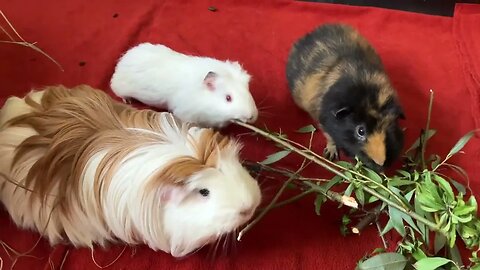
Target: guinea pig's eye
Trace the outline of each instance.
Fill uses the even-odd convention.
[[[231,95],[226,95],[225,99],[226,99],[227,102],[231,102],[232,100],[232,99]]]
[[[365,127],[362,125],[360,125],[356,127],[356,132],[358,137],[363,140],[364,138],[365,140],[366,131]]]
[[[200,189],[199,192],[202,196],[207,197],[209,194],[210,193],[208,189]]]

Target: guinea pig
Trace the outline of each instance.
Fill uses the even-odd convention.
[[[112,76],[110,85],[113,92],[127,102],[132,99],[153,107],[168,110],[181,120],[206,127],[222,128],[227,125],[233,120],[238,120],[250,123],[256,122],[258,115],[258,109],[248,87],[251,77],[238,62],[227,61],[221,61],[213,58],[188,55],[177,52],[161,44],[142,43],[126,51],[119,60]]]
[[[294,42],[289,53],[286,68],[286,75],[290,92],[296,104],[310,115],[325,136],[327,141],[324,154],[332,160],[338,158],[338,151],[342,150],[348,156],[352,157],[356,156],[367,166],[377,171],[382,171],[398,158],[404,143],[404,135],[399,125],[399,119],[406,119],[397,94],[388,77],[381,60],[373,47],[359,32],[347,24],[332,24],[321,25]]]
[[[105,246],[110,241],[122,241],[130,245],[145,244],[154,250],[161,250],[175,257],[182,257],[234,231],[250,219],[262,199],[258,184],[239,161],[240,143],[209,128],[202,128],[179,120],[170,113],[136,109],[113,99],[102,91],[83,85],[70,89],[60,86],[47,87],[39,91],[34,90],[23,98],[10,97],[1,110],[0,150],[0,199],[16,225],[23,228],[36,230],[50,241],[51,245],[66,241],[77,247]]]

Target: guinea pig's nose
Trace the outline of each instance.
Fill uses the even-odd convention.
[[[251,115],[251,116],[247,118],[249,124],[250,123],[255,122],[257,119],[257,115],[255,114],[256,115]]]
[[[248,207],[250,208],[246,208],[240,211],[240,215],[243,217],[249,217],[252,213],[253,215],[254,208],[252,207]]]

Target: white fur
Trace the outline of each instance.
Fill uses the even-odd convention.
[[[47,203],[43,205],[39,199],[34,199],[33,208],[29,203],[32,193],[7,182],[0,192],[0,198],[15,223],[22,228],[34,229],[45,235],[52,245],[66,239],[76,246],[92,247],[96,243],[103,245],[108,241],[118,240],[131,244],[146,244],[153,249],[167,252],[176,257],[184,256],[216,239],[220,235],[230,232],[250,219],[253,213],[243,216],[239,213],[245,209],[254,210],[260,203],[261,193],[257,183],[242,166],[238,158],[239,145],[235,144],[232,148],[219,157],[217,168],[205,169],[192,176],[184,187],[165,186],[153,191],[145,188],[146,183],[154,172],[161,169],[171,160],[182,155],[196,155],[188,136],[196,141],[205,130],[197,127],[191,127],[185,135],[180,127],[171,127],[167,119],[173,116],[169,113],[161,113],[162,128],[165,132],[159,135],[167,139],[167,143],[163,142],[145,145],[131,152],[121,163],[115,173],[110,185],[102,190],[100,205],[96,203],[94,191],[94,176],[98,165],[108,151],[107,147],[93,156],[84,169],[79,190],[67,190],[67,199],[73,201],[70,213],[64,213],[57,208],[53,209],[53,201],[58,194],[57,186],[52,191]],[[38,133],[28,127],[7,127],[0,130],[0,172],[22,184],[30,167],[42,156],[43,152],[29,153],[29,160],[22,160],[10,171],[15,147],[25,139]],[[29,112],[22,99],[13,97],[8,99],[0,114],[0,127],[11,117]],[[161,203],[160,195],[169,190],[172,196],[165,204]],[[203,188],[207,188],[211,191],[208,197],[201,196],[197,190]],[[128,132],[153,132],[132,127]],[[6,180],[0,176],[0,186]],[[189,199],[181,201],[187,194]],[[62,234],[66,235],[67,239],[62,238]]]
[[[258,111],[254,100],[249,90],[250,75],[242,68],[238,62],[224,61],[206,57],[194,56],[179,53],[163,45],[156,45],[149,43],[142,43],[127,51],[119,60],[111,80],[111,89],[116,95],[125,99],[133,98],[143,103],[154,107],[168,109],[181,120],[194,123],[208,127],[222,127],[226,125],[232,120],[236,119],[246,122],[255,122],[258,116]],[[210,71],[217,73],[218,75],[214,83],[215,87],[213,91],[208,90],[203,80]],[[225,98],[227,94],[231,95],[233,101],[227,102]]]

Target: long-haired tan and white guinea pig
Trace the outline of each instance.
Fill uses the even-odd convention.
[[[209,57],[188,55],[173,50],[163,44],[141,43],[131,48],[119,59],[111,79],[111,89],[115,94],[125,100],[134,99],[150,106],[171,111],[180,120],[194,123],[206,127],[221,128],[229,124],[231,120],[238,120],[252,123],[256,121],[258,116],[258,109],[248,87],[251,77],[247,72],[237,61],[222,61]]]
[[[39,231],[53,244],[66,240],[74,245],[91,247],[95,244],[105,245],[109,241],[119,240],[131,244],[145,244],[155,250],[162,250],[176,257],[185,256],[224,235],[230,233],[250,219],[261,200],[259,185],[242,166],[239,160],[239,151],[241,146],[238,142],[211,129],[201,128],[181,122],[169,113],[137,109],[113,100],[105,92],[82,85],[69,89],[62,86],[49,87],[39,91],[33,91],[24,98],[11,97],[6,101],[0,115],[0,198],[14,222],[20,227]]]
[[[338,157],[338,149],[342,150],[350,157],[356,156],[368,166],[374,170],[381,171],[390,165],[399,155],[403,147],[404,136],[397,119],[405,119],[397,94],[386,73],[380,58],[369,43],[359,32],[349,25],[341,24],[325,24],[309,32],[294,43],[289,54],[286,69],[287,79],[291,93],[296,104],[310,115],[322,130],[327,140],[325,152],[331,159]]]

